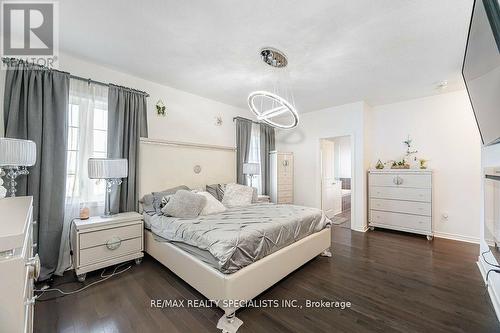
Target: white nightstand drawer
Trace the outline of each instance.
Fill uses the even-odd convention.
[[[422,188],[431,188],[431,176],[430,174],[393,173],[389,174],[370,174],[369,185],[372,186],[395,186],[399,187]]]
[[[403,201],[397,200],[375,199],[371,198],[370,201],[370,208],[376,210],[386,211],[400,213],[405,213],[417,215],[431,216],[432,208],[430,203],[423,202]]]
[[[372,198],[388,199],[403,200],[425,202],[431,203],[432,194],[431,189],[410,188],[388,187],[370,186],[369,191],[369,197]]]
[[[430,232],[432,230],[431,226],[432,224],[430,216],[424,216],[405,214],[372,210],[370,210],[370,223],[381,225],[398,227],[402,227],[408,229]]]
[[[79,266],[83,266],[107,260],[108,259],[122,256],[128,254],[136,252],[142,251],[142,238],[133,238],[135,239],[122,240],[116,248],[112,250],[114,244],[112,244],[106,245],[106,244],[97,246],[90,248],[85,249],[81,249],[79,255]]]
[[[119,226],[112,228],[82,233],[79,235],[79,239],[80,249],[84,249],[106,244],[107,241],[114,237],[117,237],[122,240],[125,240],[138,237],[141,237],[143,230],[142,223],[138,223],[133,225],[123,226],[124,227]]]

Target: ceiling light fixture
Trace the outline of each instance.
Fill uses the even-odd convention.
[[[284,84],[289,81],[288,74],[284,68],[288,65],[288,60],[284,53],[274,48],[267,48],[263,48],[260,52],[261,59],[274,70],[271,76],[276,78],[275,82],[272,86],[272,92],[263,90],[253,91],[248,97],[248,105],[252,112],[256,115],[257,119],[277,128],[286,129],[290,129],[296,127],[299,121],[298,113],[295,107],[295,103],[292,91]]]

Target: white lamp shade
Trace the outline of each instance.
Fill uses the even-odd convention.
[[[28,140],[17,139],[9,138],[0,138],[0,167],[10,167],[29,166],[33,166],[36,161],[36,146],[35,142]]]
[[[259,175],[260,173],[260,164],[258,163],[244,163],[243,166],[243,174],[250,175]]]
[[[90,179],[107,179],[126,178],[128,175],[128,166],[127,159],[118,159],[96,158],[90,158],[88,161],[88,175]]]

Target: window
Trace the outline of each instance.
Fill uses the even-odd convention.
[[[250,163],[256,163],[261,164],[260,149],[260,125],[253,122],[252,127],[248,161]],[[262,171],[258,175],[254,175],[252,181],[247,177],[247,185],[249,185],[257,188],[258,194],[262,193],[261,177]]]
[[[88,179],[87,167],[88,159],[92,157],[103,158],[107,156],[107,87],[97,86],[83,81],[71,79],[68,113],[68,136],[67,159],[66,199],[67,205],[82,204],[91,208],[104,205],[105,195],[105,182],[99,181]]]

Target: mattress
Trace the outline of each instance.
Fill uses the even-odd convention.
[[[253,205],[229,209],[224,213],[202,216],[192,219],[185,219],[156,215],[150,216],[145,214],[145,225],[157,236],[159,241],[168,241],[225,274],[233,273],[246,266],[301,239],[330,226],[332,224],[320,209],[290,205],[256,204]]]

